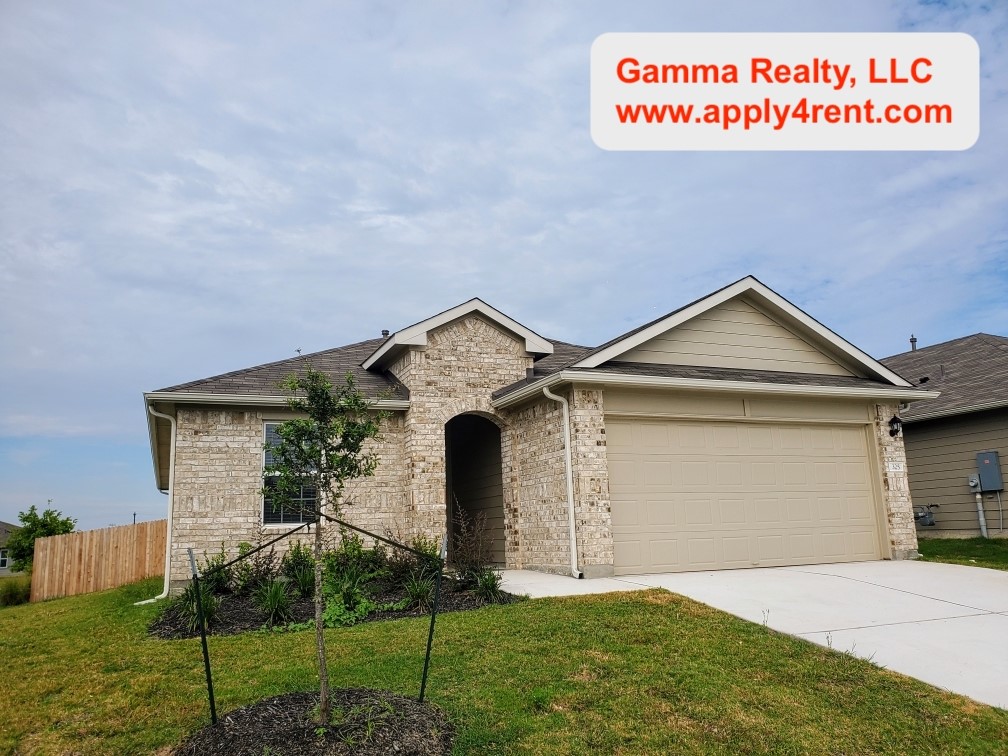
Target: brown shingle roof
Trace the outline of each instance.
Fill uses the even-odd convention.
[[[281,381],[295,373],[300,373],[305,360],[309,361],[313,368],[326,373],[334,384],[342,383],[348,372],[352,374],[359,389],[369,397],[387,396],[391,398],[408,398],[408,391],[390,375],[370,372],[359,366],[385,339],[373,339],[341,347],[269,363],[160,389],[165,392],[277,396],[283,396],[284,392],[280,385]]]
[[[907,421],[958,414],[988,408],[1008,405],[1008,337],[980,333],[881,359],[882,363],[914,384],[942,392],[938,398],[914,403],[900,414]],[[921,384],[923,378],[929,379]]]
[[[623,363],[609,362],[597,368],[572,368],[565,366],[560,367],[572,373],[582,372],[588,374],[611,373],[615,374],[713,380],[805,386],[826,386],[856,388],[893,388],[891,383],[858,377],[728,368],[640,363]],[[526,385],[529,381],[520,381],[493,392],[493,398],[497,399]],[[548,375],[560,369],[543,374]],[[535,378],[543,377],[536,373]]]

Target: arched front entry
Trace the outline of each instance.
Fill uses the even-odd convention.
[[[445,427],[447,500],[448,504],[449,556],[451,560],[462,519],[471,524],[485,520],[484,540],[488,557],[493,564],[505,565],[505,533],[501,444],[501,432],[496,424],[478,415],[463,414],[450,419]]]

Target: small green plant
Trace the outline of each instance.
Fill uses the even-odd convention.
[[[208,629],[213,625],[219,605],[219,600],[205,583],[199,583],[199,592],[195,588],[195,583],[190,582],[183,593],[174,600],[175,610],[180,613],[190,631],[195,631],[199,629],[199,609],[197,605],[197,596],[201,598],[203,615],[205,625]]]
[[[204,551],[204,559],[200,570],[201,578],[212,593],[217,595],[224,594],[229,590],[232,568],[222,568],[228,560],[228,556],[225,550],[224,544],[222,541],[220,553],[210,556]]]
[[[416,608],[424,612],[428,611],[432,608],[435,586],[435,576],[422,569],[417,569],[406,580],[402,585],[406,595],[406,607]]]
[[[290,596],[287,583],[275,579],[259,587],[256,593],[256,601],[259,607],[266,613],[269,626],[282,625],[292,620],[293,616],[291,608]]]
[[[490,568],[484,568],[473,575],[473,592],[480,601],[484,603],[491,603],[495,604],[504,603],[506,598],[505,593],[501,587],[502,577],[499,571]]]
[[[30,602],[31,586],[31,579],[30,575],[19,575],[0,579],[0,607],[13,606]]]
[[[314,592],[314,560],[309,547],[296,540],[281,560],[280,571],[281,575],[285,576],[296,591],[299,597],[303,599],[313,598]]]
[[[350,567],[339,571],[329,571],[323,582],[323,595],[325,599],[325,608],[323,614],[323,619],[326,626],[331,627],[352,625],[367,617],[378,606],[368,594],[366,589],[367,583],[371,575],[359,569]]]

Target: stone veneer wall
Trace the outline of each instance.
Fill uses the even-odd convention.
[[[255,543],[262,535],[268,540],[291,526],[262,526],[262,488],[264,421],[283,420],[283,415],[265,410],[178,408],[177,415],[173,526],[170,580],[175,589],[191,577],[186,548],[193,548],[198,557],[219,552],[222,542],[228,554],[237,555],[238,543]],[[401,413],[395,413],[382,422],[382,438],[374,443],[380,459],[375,476],[355,483],[346,490],[344,514],[348,521],[378,533],[388,529],[397,532],[405,520],[404,425]],[[275,547],[279,555],[286,550],[285,541]]]
[[[523,378],[533,363],[522,342],[476,315],[469,315],[428,333],[428,346],[411,348],[390,367],[390,372],[409,389],[411,406],[405,416],[405,448],[408,507],[412,533],[422,533],[441,538],[447,529],[445,450],[445,424],[458,414],[475,413],[491,420],[501,428],[502,480],[513,480],[511,434],[507,418],[492,407],[491,398],[493,391]],[[514,528],[508,522],[508,513],[515,508],[514,489],[504,485],[506,555],[515,553]]]
[[[893,559],[912,559],[918,557],[917,541],[902,433],[895,437],[890,436],[888,424],[893,415],[898,415],[898,405],[878,404],[874,406],[873,426],[880,454],[879,462],[882,476],[883,498]]]

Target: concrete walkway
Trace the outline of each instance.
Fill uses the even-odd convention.
[[[1008,572],[952,565],[907,561],[879,561],[846,564],[644,575],[585,580],[528,571],[504,570],[504,589],[534,597],[575,595],[661,587],[771,628],[868,659],[881,666],[994,706],[1008,709]]]

